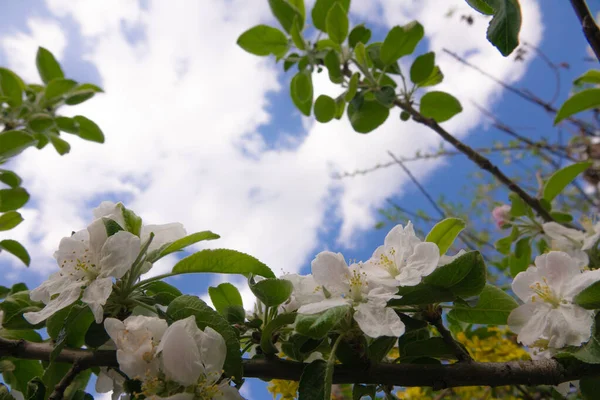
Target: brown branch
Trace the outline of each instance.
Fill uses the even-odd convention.
[[[469,146],[460,141],[444,129],[434,119],[424,117],[409,104],[396,100],[394,104],[410,114],[415,121],[428,127],[464,154],[482,169],[489,172],[512,191],[514,192],[540,216],[546,222],[554,221],[553,217],[542,206],[539,200],[531,196],[527,193],[517,184],[507,176],[487,158],[476,152]]]
[[[435,327],[442,337],[445,343],[450,346],[453,350],[459,362],[464,363],[472,363],[473,359],[466,349],[461,346],[453,337],[451,333],[444,325],[442,319],[442,310],[438,306],[438,309],[432,310],[429,312],[424,313],[426,317],[428,322]]]
[[[74,380],[79,373],[84,370],[80,366],[80,365],[77,360],[73,364],[73,365],[66,374],[55,387],[53,392],[48,398],[48,400],[62,400],[64,396],[65,391]]]
[[[379,384],[401,386],[427,386],[439,390],[450,387],[469,386],[538,385],[557,385],[564,382],[600,375],[600,364],[588,364],[573,362],[564,365],[554,359],[533,361],[521,361],[493,363],[417,364],[404,364],[336,365],[333,376],[333,383],[352,383]],[[299,380],[305,364],[293,361],[277,359],[244,359],[243,364],[245,378]],[[105,350],[96,351],[81,349],[63,349],[54,361],[72,363],[77,362],[81,370],[96,366],[118,367],[115,351]],[[21,340],[12,340],[0,338],[0,357],[9,356],[25,359],[49,360],[53,347],[51,343],[34,343]]]
[[[569,0],[580,22],[585,37],[597,58],[600,62],[600,30],[596,24],[585,1],[586,0]]]

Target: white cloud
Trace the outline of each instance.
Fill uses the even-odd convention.
[[[293,146],[269,149],[258,130],[270,121],[268,93],[282,89],[287,97],[288,76],[278,82],[274,62],[244,53],[235,43],[239,33],[270,18],[266,2],[228,1],[150,2],[146,9],[128,1],[124,7],[99,7],[95,1],[81,2],[47,0],[50,10],[60,17],[70,16],[80,25],[84,44],[83,57],[96,65],[106,93],[69,112],[90,116],[103,128],[108,141],[102,146],[71,138],[72,153],[60,158],[52,149],[26,151],[15,166],[38,205],[28,213],[29,221],[13,232],[33,251],[35,268],[47,273],[51,255],[61,237],[83,226],[89,218],[89,209],[109,194],[123,198],[150,223],[183,222],[189,231],[211,229],[223,237],[209,246],[228,247],[251,253],[276,271],[296,272],[310,255],[322,249],[317,238],[333,219],[341,221],[340,243],[350,246],[362,231],[371,227],[374,221],[373,210],[392,194],[401,193],[406,177],[391,169],[345,181],[332,180],[332,172],[367,167],[387,158],[388,149],[405,156],[440,142],[436,135],[413,123],[400,123],[395,112],[381,128],[369,135],[354,134],[346,119],[324,125],[304,120],[306,135]],[[465,111],[444,126],[461,138],[482,122],[480,116],[469,104],[470,98],[489,108],[500,88],[439,53],[443,46],[465,55],[497,77],[511,81],[521,78],[527,64],[505,59],[485,40],[485,20],[470,27],[454,19],[444,18],[436,0],[416,5],[412,1],[385,1],[375,8],[381,11],[379,22],[389,26],[415,19],[421,20],[446,78],[440,89],[449,91],[462,100]],[[14,66],[34,62],[29,50],[54,24],[41,25],[42,35],[22,33],[1,39],[4,47],[10,45],[9,59]],[[524,37],[535,45],[541,38],[541,19],[538,2],[524,2]],[[314,76],[316,93],[336,91],[323,72]],[[419,164],[417,176],[424,179],[439,163]],[[122,27],[133,27],[138,36],[132,45]]]

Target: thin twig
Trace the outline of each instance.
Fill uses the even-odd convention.
[[[72,366],[66,374],[55,387],[53,392],[48,398],[48,400],[62,400],[64,396],[65,391],[68,387],[74,380],[77,376],[83,370],[76,359]]]
[[[596,24],[585,1],[586,0],[570,0],[572,6],[581,24],[584,35],[599,61],[600,61],[600,30]]]
[[[466,349],[457,342],[453,337],[451,333],[444,325],[441,316],[441,308],[440,310],[436,310],[430,318],[428,318],[428,322],[435,327],[442,337],[445,342],[453,349],[456,356],[459,362],[466,363],[470,363],[474,362],[471,356]]]

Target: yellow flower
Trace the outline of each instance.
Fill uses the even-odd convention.
[[[274,399],[278,399],[278,396],[282,396],[279,398],[282,400],[294,400],[297,396],[299,382],[295,381],[291,381],[274,379],[269,382],[267,389],[272,394]]]

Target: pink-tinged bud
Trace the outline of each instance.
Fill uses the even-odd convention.
[[[510,220],[510,214],[511,206],[504,204],[506,205],[499,206],[493,209],[492,214],[492,216],[496,223],[496,225],[500,228],[504,227]]]

